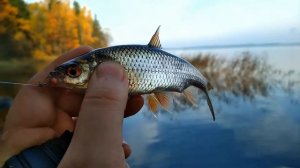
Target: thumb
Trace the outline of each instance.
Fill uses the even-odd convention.
[[[91,79],[85,96],[81,108],[71,144],[63,160],[67,162],[71,161],[70,165],[74,165],[74,160],[79,167],[81,165],[85,167],[93,167],[93,165],[97,165],[97,167],[121,167],[125,165],[125,158],[122,146],[122,124],[124,115],[124,111],[126,106],[128,93],[128,81],[127,76],[123,68],[119,64],[108,62],[101,64],[95,71]]]

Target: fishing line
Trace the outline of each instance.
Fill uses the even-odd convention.
[[[12,85],[16,85],[31,86],[38,87],[42,87],[47,85],[47,83],[43,83],[35,84],[24,83],[12,82],[0,81],[0,84]]]

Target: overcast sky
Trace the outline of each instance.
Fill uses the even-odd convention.
[[[287,42],[300,41],[300,0],[104,0],[78,0],[80,4],[88,7],[96,15],[102,27],[109,31],[113,39],[112,44],[115,45],[119,44],[138,43],[143,44],[147,43],[158,26],[161,25],[160,37],[163,47],[200,45],[221,44],[244,43],[279,42]],[[27,2],[31,2],[35,0],[27,0]]]

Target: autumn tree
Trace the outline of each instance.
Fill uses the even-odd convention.
[[[28,20],[29,16],[29,13],[23,0],[0,0],[0,54],[0,58],[5,59],[25,57],[29,57],[31,55],[30,52],[31,45],[30,40],[30,35],[29,30],[30,28]]]
[[[77,28],[74,25],[74,17],[71,10],[68,5],[61,2],[52,0],[48,4],[45,2],[34,3],[29,5],[29,9],[31,13],[30,21],[31,29],[31,34],[33,41],[34,47],[33,54],[35,58],[41,59],[44,57],[53,56],[57,56],[63,53],[72,48],[79,46],[77,35],[72,32]]]
[[[15,58],[21,56],[28,56],[33,55],[34,58],[43,60],[48,59],[52,59],[73,48],[83,45],[89,45],[93,47],[105,47],[108,43],[108,35],[104,33],[96,17],[93,19],[91,12],[85,7],[81,7],[78,2],[74,1],[72,8],[68,0],[46,0],[39,2],[27,4],[22,0],[0,0],[0,37],[1,41],[0,46],[0,57],[6,57]]]
[[[89,10],[85,7],[80,7],[78,2],[74,1],[73,8],[70,8],[69,1],[48,0],[46,1],[32,4],[28,5],[31,12],[31,17],[30,19],[32,27],[32,34],[34,41],[35,46],[34,55],[37,58],[42,59],[46,57],[57,56],[73,48],[77,47],[81,45],[89,45],[95,47],[103,47],[107,45],[107,35],[101,31],[100,25],[94,27],[94,21]]]

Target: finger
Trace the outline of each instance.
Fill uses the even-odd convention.
[[[143,107],[144,103],[143,97],[141,96],[133,96],[129,98],[127,104],[125,112],[125,115],[123,116],[127,117],[131,116],[135,114]]]
[[[56,99],[56,104],[57,108],[58,108],[70,115],[72,117],[77,117],[79,112],[84,95],[83,94],[74,92],[70,90],[62,89],[57,88],[59,93],[57,94],[59,94]]]
[[[67,130],[71,132],[73,132],[73,131],[75,127],[75,125],[74,121],[70,115],[65,112],[61,110],[58,110],[56,115],[56,119],[54,123],[56,123],[51,127],[60,135],[62,134]]]
[[[78,118],[76,117],[72,117],[74,125],[74,127],[76,127],[77,121]]]
[[[74,92],[69,90],[61,89],[57,88],[60,95],[57,99],[57,107],[68,114],[72,117],[77,117],[80,109],[84,94]],[[133,115],[137,113],[143,106],[144,105],[144,101],[142,96],[133,96],[129,98],[127,103],[125,112],[124,117],[128,117]]]
[[[81,46],[77,48],[71,50],[59,57],[45,68],[48,69],[52,69],[61,64],[73,58],[77,57],[86,53],[92,50],[93,48],[89,46]]]
[[[59,94],[60,94],[58,98],[57,99],[57,107],[64,111],[72,117],[77,117],[80,109],[84,94],[74,92],[69,90],[63,89],[60,90],[58,90]],[[142,96],[133,96],[129,98],[127,103],[124,117],[128,117],[133,115],[137,113],[143,106],[144,105],[144,101]]]
[[[112,167],[119,167],[125,164],[123,147],[122,146],[122,126],[125,107],[127,102],[128,90],[128,80],[124,70],[120,65],[115,63],[105,62],[98,67],[94,73],[91,79],[82,104],[72,141],[63,161],[70,160],[72,155],[77,154],[76,158],[80,158],[77,163],[81,161],[89,165],[89,166],[96,165],[99,167],[107,167],[108,165]],[[79,155],[84,151],[83,156]]]
[[[70,59],[77,57],[86,53],[92,50],[92,48],[87,46],[84,46],[76,48],[72,50],[71,50],[68,52],[59,57],[47,66],[46,67],[45,69],[38,73],[31,79],[28,81],[31,83],[38,83],[42,81],[40,80],[44,80],[47,77],[48,73],[56,67]]]
[[[42,71],[36,74],[33,78],[29,80],[29,83],[38,83],[44,80],[51,70],[55,67],[59,65],[67,60],[83,54],[91,50],[91,48],[89,47],[79,47],[69,52],[58,58],[52,63],[49,65]],[[60,91],[58,88],[48,88],[28,87],[22,87],[16,99],[20,99],[24,100],[24,97],[28,97],[28,94],[25,93],[30,93],[31,98],[32,97],[42,97],[41,101],[45,102],[45,100],[52,102],[53,100],[57,102],[57,98],[60,97],[56,93]],[[32,103],[31,104],[32,99],[26,99],[25,100],[31,103],[22,103],[31,105]],[[74,101],[78,106],[78,99],[74,99],[76,100]],[[69,103],[65,105],[69,106]],[[36,103],[37,105],[40,103]],[[72,99],[71,101],[68,102],[72,102]],[[77,112],[74,113],[78,113],[78,110]],[[34,122],[29,121],[32,123]],[[49,110],[50,109],[46,110],[49,111]]]
[[[124,153],[126,159],[130,156],[131,152],[132,152],[130,146],[125,142],[127,141],[123,141],[122,145]]]

